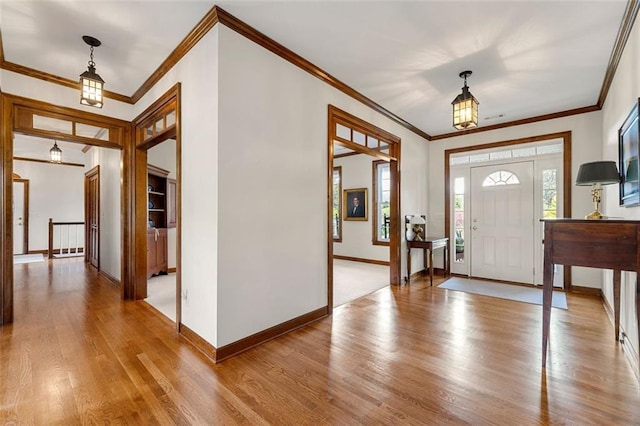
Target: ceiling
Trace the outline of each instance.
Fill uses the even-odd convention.
[[[464,84],[457,74],[468,69],[474,71],[467,83],[480,104],[480,127],[597,105],[598,100],[626,6],[626,0],[584,1],[285,1],[189,1],[177,0],[145,1],[1,0],[0,5],[0,30],[5,61],[74,80],[86,69],[90,49],[80,38],[90,34],[103,42],[95,51],[96,70],[106,82],[105,89],[130,97],[215,4],[291,50],[429,135],[440,135],[454,132],[451,122],[451,103]]]

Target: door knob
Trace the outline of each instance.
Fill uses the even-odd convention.
[[[477,230],[477,226],[473,226],[472,228],[473,230]]]

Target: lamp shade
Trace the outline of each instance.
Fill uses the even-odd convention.
[[[620,177],[615,161],[597,161],[595,162],[585,163],[580,166],[576,180],[576,185],[581,186],[589,186],[595,184],[599,184],[604,185],[618,183],[620,182]]]
[[[411,217],[410,222],[412,224],[425,224],[426,222],[426,221],[422,216],[418,215],[415,215]]]

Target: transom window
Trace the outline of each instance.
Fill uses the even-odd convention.
[[[510,185],[521,184],[517,176],[511,172],[505,170],[501,170],[492,173],[484,179],[482,186],[487,187],[502,185]]]

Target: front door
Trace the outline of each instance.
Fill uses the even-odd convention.
[[[471,169],[471,276],[484,278],[533,284],[534,272],[534,262],[533,239],[534,232],[533,181],[533,161],[476,167]]]

